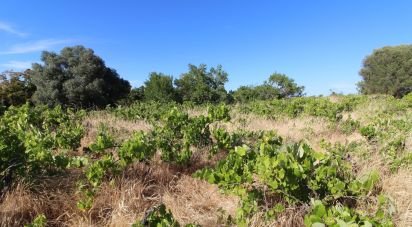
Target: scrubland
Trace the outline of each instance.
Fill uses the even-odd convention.
[[[97,111],[75,111],[24,106],[17,108],[12,107],[2,115],[0,128],[2,160],[2,191],[0,203],[0,226],[44,225],[52,226],[157,226],[199,225],[204,226],[320,226],[345,226],[412,226],[412,95],[399,99],[388,96],[340,96],[295,98],[283,100],[264,101],[230,105],[201,106],[153,103],[139,103],[126,107],[115,107]]]

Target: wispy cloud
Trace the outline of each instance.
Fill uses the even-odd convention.
[[[1,67],[6,69],[17,70],[26,69],[31,68],[33,61],[9,61],[9,62],[2,64],[0,64]]]
[[[66,39],[43,39],[45,40],[40,40],[32,42],[26,43],[17,44],[13,46],[9,49],[5,51],[0,51],[0,54],[4,55],[7,54],[21,54],[35,52],[46,50],[58,45],[72,43],[73,41],[74,40]]]
[[[0,21],[0,31],[1,31],[15,35],[22,37],[24,37],[28,35],[29,34],[19,31],[16,29],[11,25],[5,22]]]

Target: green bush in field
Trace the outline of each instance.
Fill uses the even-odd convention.
[[[84,133],[83,127],[80,121],[83,115],[82,112],[74,112],[70,110],[64,110],[59,106],[52,109],[41,107],[32,108],[27,104],[20,107],[10,107],[0,119],[0,145],[1,159],[0,168],[2,180],[6,179],[23,178],[29,178],[34,177],[38,174],[45,173],[52,170],[62,169],[66,168],[70,160],[64,151],[77,148]]]
[[[216,184],[226,191],[238,195],[241,199],[240,207],[237,213],[237,221],[239,225],[247,225],[248,219],[255,212],[262,210],[270,217],[282,211],[282,204],[268,202],[268,198],[280,198],[283,204],[307,203],[312,197],[321,200],[327,204],[332,204],[340,200],[353,197],[364,196],[374,190],[374,186],[379,179],[379,175],[374,172],[357,179],[352,173],[351,166],[343,157],[341,148],[333,148],[327,153],[316,152],[307,145],[303,143],[284,145],[281,138],[269,133],[261,135],[260,139],[254,144],[235,147],[224,160],[220,161],[215,168],[206,168],[196,172],[195,176],[206,180],[210,183]]]

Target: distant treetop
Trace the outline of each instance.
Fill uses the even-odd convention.
[[[389,46],[374,50],[372,54],[366,57],[363,63],[363,67],[360,72],[362,79],[362,81],[358,83],[358,88],[362,94],[388,94],[397,97],[402,97],[412,91],[412,45],[402,45],[398,46]]]

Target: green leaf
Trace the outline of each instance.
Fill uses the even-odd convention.
[[[243,147],[235,147],[235,152],[240,156],[245,156],[247,152],[249,149],[250,148],[245,145],[241,146]]]

